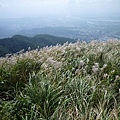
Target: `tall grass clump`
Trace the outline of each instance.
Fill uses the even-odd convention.
[[[66,43],[63,45],[59,45],[42,48],[41,50],[28,51],[24,53],[18,53],[10,56],[6,56],[6,58],[0,58],[0,115],[1,120],[119,120],[120,118],[120,40],[110,40],[108,41],[92,41],[89,43],[83,42],[69,43],[71,44]]]

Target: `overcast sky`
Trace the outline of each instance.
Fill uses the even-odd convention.
[[[0,18],[8,18],[15,17],[13,18],[20,17],[36,17],[45,16],[52,15],[50,16],[57,15],[66,15],[64,16],[71,15],[80,15],[84,14],[87,15],[102,14],[106,15],[108,14],[112,15],[116,14],[120,14],[120,0],[0,0]]]

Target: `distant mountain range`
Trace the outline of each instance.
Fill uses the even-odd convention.
[[[34,49],[38,47],[39,46],[40,48],[44,47],[48,45],[48,46],[52,45],[56,45],[57,43],[62,44],[68,41],[69,42],[74,42],[77,40],[73,39],[61,37],[58,37],[46,34],[40,34],[42,35],[37,35],[33,37],[29,37],[20,35],[16,35],[11,38],[8,38],[0,39],[0,57],[4,56],[9,53],[9,54],[18,52],[19,51],[23,49],[25,49],[25,51],[29,49],[27,48],[30,47],[32,49]]]

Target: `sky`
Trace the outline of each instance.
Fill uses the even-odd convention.
[[[120,0],[0,0],[0,18],[10,18],[33,17],[50,16],[65,16],[82,15],[109,15],[120,15]]]

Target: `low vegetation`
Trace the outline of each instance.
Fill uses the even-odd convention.
[[[65,43],[64,45],[60,45],[45,47],[41,49],[31,50],[30,49],[24,53],[21,50],[19,53],[12,55],[6,55],[6,57],[1,57],[0,60],[0,116],[1,120],[120,120],[120,40],[110,40],[108,41],[102,41],[100,42],[96,41],[92,41],[89,43],[83,42],[69,43],[71,44]]]

